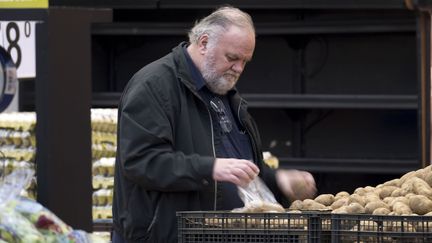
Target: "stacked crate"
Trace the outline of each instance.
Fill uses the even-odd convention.
[[[10,174],[15,169],[24,167],[36,170],[35,158],[36,152],[35,127],[36,125],[36,114],[33,112],[13,112],[9,113],[0,113],[0,174],[4,176]],[[26,191],[23,191],[22,194],[31,198],[36,198],[36,179],[34,178]]]
[[[112,218],[112,202],[114,178],[114,167],[117,142],[116,130],[117,128],[117,109],[91,109],[92,135],[92,151],[93,163],[92,167],[93,179],[93,219],[108,219]]]

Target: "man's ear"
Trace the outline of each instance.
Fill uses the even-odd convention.
[[[205,54],[206,50],[207,52],[208,37],[210,37],[206,34],[204,34],[199,38],[198,45],[198,46],[200,54]]]

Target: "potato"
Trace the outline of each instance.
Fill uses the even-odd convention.
[[[399,222],[391,222],[391,224],[387,225],[388,226],[384,229],[387,231],[392,232],[408,232],[412,233],[417,231],[416,230],[413,226],[412,224],[404,222],[403,223],[398,221]],[[403,239],[408,241],[406,242],[415,242],[413,241],[408,240],[410,239],[405,238]]]
[[[349,213],[347,211],[347,205],[343,205],[345,206],[342,206],[333,210],[331,213],[336,214],[345,214]]]
[[[413,196],[417,196],[417,194],[411,193],[407,193],[404,197],[407,199],[411,198]]]
[[[378,229],[378,224],[376,222],[372,221],[364,220],[362,220],[352,228],[351,227],[351,231],[362,231],[360,232],[369,231],[377,231]],[[360,224],[360,228],[359,226]]]
[[[374,192],[375,191],[375,187],[370,186],[366,186],[364,189],[367,191],[365,192]]]
[[[391,196],[394,197],[404,196],[410,192],[406,191],[406,189],[398,188],[396,189],[392,192]]]
[[[345,191],[342,191],[338,193],[335,195],[335,201],[341,198],[348,197],[350,194],[349,193]]]
[[[237,208],[232,210],[232,212],[241,213],[245,213],[264,212],[285,212],[285,209],[279,204],[275,203],[265,202],[260,200],[256,200],[245,204],[245,206],[241,208]]]
[[[217,227],[222,227],[223,223],[223,219],[221,218],[205,218],[204,224],[208,226]]]
[[[412,212],[411,208],[407,205],[401,202],[396,202],[393,204],[392,211],[397,215],[410,215]]]
[[[347,203],[348,204],[355,202],[360,204],[363,208],[366,203],[364,197],[361,196],[357,194],[353,194],[348,197],[349,199]]]
[[[367,190],[365,188],[361,187],[360,187],[356,189],[355,189],[353,194],[357,194],[363,196],[365,193],[366,195]]]
[[[415,172],[415,176],[419,178],[420,178],[425,181],[432,176],[431,165],[430,165],[426,167],[418,170]]]
[[[288,213],[302,213],[302,211],[298,210],[294,209],[296,210],[289,210]]]
[[[311,199],[306,199],[303,201],[302,210],[322,210],[327,209],[326,206]]]
[[[330,206],[332,210],[339,208],[343,206],[346,206],[348,203],[349,198],[347,197],[343,197],[345,198],[341,198],[337,200]]]
[[[263,202],[262,207],[262,211],[265,212],[285,212],[285,210],[280,204],[276,203],[267,202]]]
[[[429,166],[425,168],[424,173],[424,181],[426,181],[431,188],[432,186],[432,173],[431,166]]]
[[[271,218],[273,219],[267,219],[267,226],[269,226],[269,228],[287,228],[287,227],[289,224],[289,220],[287,219],[275,218]]]
[[[414,177],[415,177],[415,173],[416,173],[415,171],[411,171],[403,175],[400,179],[400,180],[401,185],[400,183],[401,187],[405,182],[406,181],[411,178]]]
[[[383,208],[377,208],[371,213],[374,215],[388,215],[391,211],[390,212],[389,208],[381,207]]]
[[[427,182],[419,178],[415,178],[417,179],[413,179],[413,183],[414,193],[418,194],[419,195],[423,195],[429,198],[429,199],[432,198],[432,189]]]
[[[387,204],[382,201],[376,200],[378,201],[373,201],[366,204],[365,208],[365,212],[369,214],[373,213],[375,209],[380,208],[385,208],[390,209],[390,208]]]
[[[360,214],[365,213],[365,211],[364,207],[360,204],[356,202],[354,202],[350,203],[347,207],[346,205],[346,212],[350,214]]]
[[[289,208],[289,210],[301,210],[303,206],[303,201],[301,200],[294,200],[296,201],[292,202]]]
[[[381,200],[383,201],[383,202],[389,205],[390,205],[390,201],[391,202],[396,198],[398,197],[387,196],[389,197],[387,197]]]
[[[289,225],[290,229],[298,229],[307,230],[308,220],[305,218],[301,217],[297,218],[298,217],[290,219],[289,220]]]
[[[382,184],[385,186],[393,186],[400,187],[401,183],[402,184],[400,179],[395,179],[388,181]]]
[[[380,201],[381,200],[379,196],[380,195],[378,195],[374,193],[369,193],[371,192],[367,193],[364,197],[365,204],[366,204],[370,202],[376,201]]]
[[[426,214],[432,211],[432,201],[427,198],[426,196],[422,195],[416,195],[418,196],[414,196],[409,199],[409,206],[413,212],[417,214],[422,215]]]
[[[409,205],[409,199],[406,197],[401,196],[399,197],[395,197],[388,203],[387,204],[392,208],[394,203],[399,202],[401,202],[407,205]]]
[[[246,224],[248,228],[262,228],[264,225],[264,221],[262,219],[252,218],[247,218],[247,220]]]
[[[394,190],[398,188],[399,187],[393,186],[384,186],[379,188],[379,192],[378,194],[381,199],[383,199],[390,196]]]
[[[332,194],[324,194],[320,195],[313,200],[315,201],[326,206],[329,206],[334,202],[335,198]]]
[[[417,177],[423,180],[424,180],[427,175],[427,171],[423,168],[422,169],[418,169],[414,174],[416,178]]]
[[[403,195],[405,195],[409,193],[414,193],[415,191],[414,192],[414,187],[413,182],[414,184],[415,179],[420,179],[416,177],[412,177],[408,179],[401,185],[400,189],[407,192]]]

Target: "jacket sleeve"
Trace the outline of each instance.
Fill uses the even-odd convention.
[[[214,158],[209,156],[201,156],[197,154],[185,154],[180,151],[176,151],[173,145],[173,133],[175,122],[172,105],[168,102],[169,98],[167,92],[162,90],[159,85],[154,84],[160,81],[154,82],[135,82],[138,80],[131,79],[132,83],[123,96],[120,106],[120,112],[118,124],[119,147],[118,151],[124,176],[148,190],[166,191],[170,192],[200,190],[212,180],[212,174]]]

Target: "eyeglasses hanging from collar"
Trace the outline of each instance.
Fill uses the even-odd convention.
[[[230,133],[232,129],[232,124],[229,117],[225,106],[221,99],[217,97],[214,97],[210,102],[210,106],[213,110],[218,116],[219,120],[219,123],[221,128],[224,133]]]

